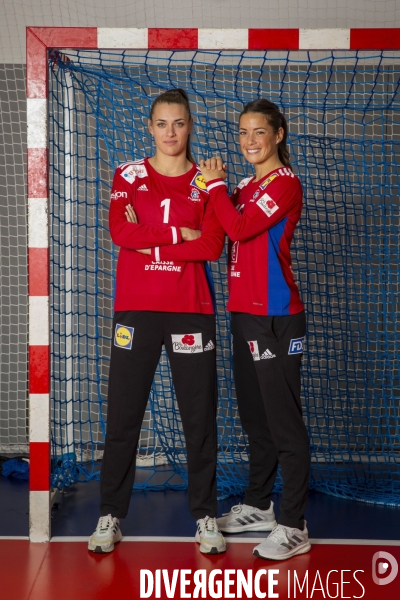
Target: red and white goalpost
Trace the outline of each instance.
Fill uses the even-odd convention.
[[[50,526],[51,501],[50,492],[50,363],[49,227],[48,144],[47,106],[48,84],[48,50],[82,49],[231,50],[395,50],[400,48],[400,29],[169,29],[28,27],[27,32],[27,138],[29,241],[29,360],[30,452],[30,539],[34,542],[47,542],[51,537]]]

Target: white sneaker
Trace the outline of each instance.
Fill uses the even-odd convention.
[[[110,515],[110,514],[106,516],[100,517],[95,531],[89,539],[88,545],[88,549],[96,553],[108,553],[114,551],[114,544],[118,542],[122,539],[122,534],[119,525],[119,519]]]
[[[253,549],[253,554],[258,557],[273,560],[284,560],[298,554],[302,554],[308,552],[311,548],[308,538],[308,531],[305,523],[303,531],[296,528],[292,528],[281,525],[277,525],[266,539],[260,544]]]
[[[217,519],[217,524],[220,530],[227,533],[239,533],[249,531],[270,531],[276,526],[276,522],[273,507],[273,503],[272,500],[269,509],[263,510],[246,505],[242,505],[240,504],[232,507],[229,513],[225,513],[221,518]]]
[[[208,554],[218,554],[226,551],[226,546],[225,541],[217,525],[216,519],[207,516],[203,519],[197,520],[197,530],[195,538],[196,542],[200,543],[200,552]]]

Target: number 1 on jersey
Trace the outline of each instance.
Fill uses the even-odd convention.
[[[169,219],[170,201],[170,199],[164,199],[159,206],[164,207],[164,210],[163,223],[168,223]]]

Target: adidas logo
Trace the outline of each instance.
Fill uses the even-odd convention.
[[[138,189],[138,191],[148,191],[148,189],[146,185],[147,184],[145,184],[141,185]]]
[[[294,549],[297,545],[303,541],[302,539],[295,535],[294,534],[292,538],[287,537],[288,542],[286,543],[282,542],[280,545],[285,547],[289,550],[290,550]]]
[[[204,348],[204,351],[206,351],[214,349],[215,347],[212,341],[210,340],[206,345]]]
[[[271,353],[267,348],[261,356],[260,355],[260,360],[263,359],[270,359],[276,357],[276,355]]]

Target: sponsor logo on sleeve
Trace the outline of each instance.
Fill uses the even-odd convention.
[[[259,186],[261,190],[264,190],[274,179],[278,177],[278,174],[274,173],[264,181]]]
[[[266,192],[256,203],[267,216],[270,217],[279,209],[278,205],[275,202]]]
[[[136,164],[132,163],[134,164],[129,164],[126,168],[122,170],[121,175],[127,182],[131,184],[135,181],[136,177],[140,178],[147,177],[147,170],[143,164]]]
[[[190,185],[204,191],[208,190],[207,189],[206,181],[205,180],[201,173],[197,172]]]
[[[133,336],[134,332],[134,328],[125,326],[124,325],[116,324],[114,340],[114,345],[121,348],[129,350],[132,348]]]
[[[115,200],[121,198],[127,198],[127,193],[122,191],[118,191],[111,193],[111,200]]]
[[[184,353],[190,354],[203,352],[202,337],[201,333],[196,333],[192,334],[172,334],[172,347],[174,352],[179,353]]]
[[[260,356],[259,352],[258,343],[257,341],[248,341],[248,344],[254,361],[258,361],[260,360]]]
[[[298,338],[290,340],[289,350],[288,353],[289,355],[294,354],[299,354],[303,353],[304,345],[304,337],[300,337],[302,338]]]

